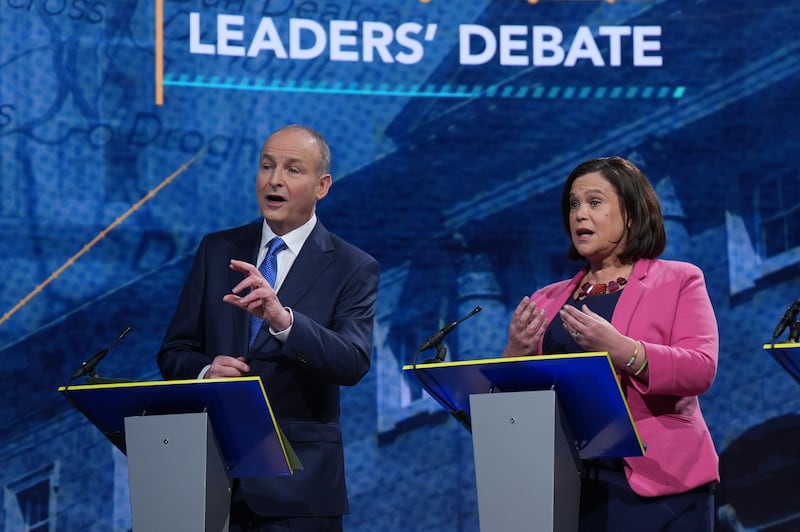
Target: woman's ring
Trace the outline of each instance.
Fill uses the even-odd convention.
[[[573,334],[574,338],[578,338],[581,334],[580,332],[576,331]]]

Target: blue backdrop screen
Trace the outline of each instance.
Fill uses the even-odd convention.
[[[721,331],[720,372],[701,404],[722,460],[716,512],[719,530],[790,530],[800,523],[800,499],[794,486],[800,464],[793,442],[800,433],[798,382],[764,351],[776,322],[799,294],[800,233],[795,219],[800,208],[800,168],[795,158],[799,138],[800,42],[796,38],[800,1],[524,0],[401,1],[1,0],[0,7],[0,272],[0,350],[3,360],[0,527],[11,530],[44,522],[49,530],[130,529],[126,459],[55,391],[78,366],[130,325],[132,331],[97,368],[103,376],[158,379],[155,355],[201,235],[258,218],[254,184],[260,146],[271,131],[290,122],[309,125],[327,137],[333,152],[333,190],[317,207],[325,226],[377,257],[382,271],[371,371],[361,383],[344,391],[343,422],[352,513],[345,520],[347,530],[478,530],[471,436],[401,371],[427,336],[480,304],[484,310],[447,337],[448,359],[492,358],[504,348],[507,320],[522,295],[574,272],[559,214],[560,187],[572,167],[591,157],[619,154],[638,163],[656,187],[666,218],[669,242],[664,257],[692,261],[704,270]]]

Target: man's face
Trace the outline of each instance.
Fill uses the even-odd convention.
[[[288,128],[275,133],[268,138],[262,149],[256,183],[256,192],[260,210],[262,215],[272,230],[278,235],[283,235],[300,226],[309,220],[314,212],[316,201],[322,199],[327,193],[331,184],[331,174],[319,175],[320,149],[314,137],[302,129]]]

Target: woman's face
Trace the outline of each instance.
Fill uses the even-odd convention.
[[[570,232],[573,244],[579,253],[593,264],[602,263],[617,256],[624,248],[623,236],[626,228],[626,220],[624,220],[618,194],[609,181],[599,172],[591,172],[575,179],[571,186],[569,198],[570,214]]]

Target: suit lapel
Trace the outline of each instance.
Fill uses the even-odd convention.
[[[318,221],[315,227],[304,244],[299,254],[291,268],[280,289],[278,295],[283,305],[291,307],[295,306],[312,286],[317,278],[334,259],[333,246],[329,233]]]
[[[628,282],[621,294],[618,302],[614,310],[611,322],[618,331],[623,334],[627,334],[634,315],[648,288],[648,275],[652,262],[647,259],[640,259],[635,263]]]
[[[258,249],[261,240],[262,222],[258,222],[246,226],[241,232],[231,239],[230,258],[233,258],[256,264],[258,257]],[[250,313],[231,307],[234,311],[234,322],[235,353],[248,353],[249,345]],[[231,289],[244,279],[240,272],[229,269],[228,285]]]
[[[295,307],[298,303],[311,288],[317,278],[334,259],[334,250],[330,234],[318,220],[316,225],[307,239],[282,284],[277,295],[284,306]],[[275,341],[263,327],[253,345],[260,350],[266,350],[264,341]],[[250,317],[246,318],[243,338],[246,345]]]

